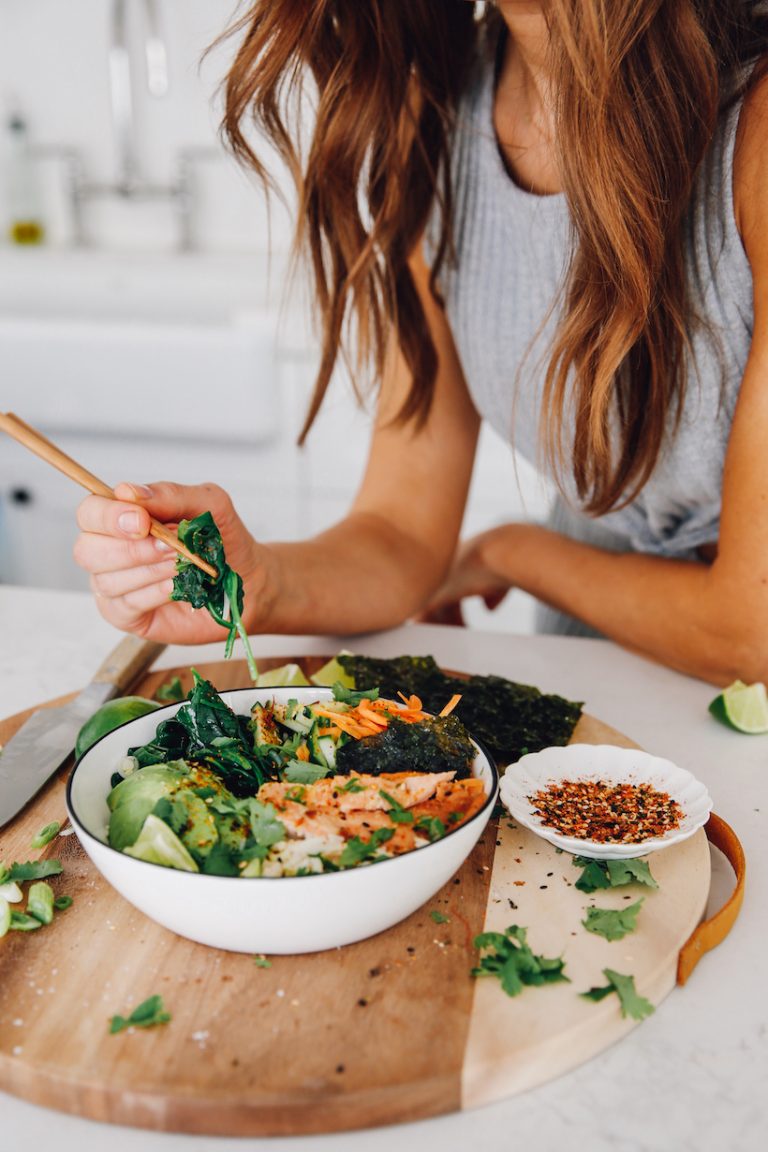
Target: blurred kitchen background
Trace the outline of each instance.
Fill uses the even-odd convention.
[[[301,538],[323,529],[345,513],[363,470],[369,436],[369,415],[356,406],[349,381],[340,373],[303,450],[295,442],[313,381],[317,355],[310,304],[300,276],[289,292],[286,274],[292,229],[289,182],[272,166],[289,199],[287,208],[240,170],[219,141],[219,89],[236,41],[202,54],[239,12],[232,0],[0,0],[0,410],[15,411],[107,482],[171,479],[186,482],[215,481],[229,490],[250,529],[263,539]],[[75,508],[83,494],[76,486],[0,433],[0,582],[63,588],[86,588],[86,579],[71,559]],[[468,533],[514,517],[541,518],[550,497],[533,472],[489,431],[484,429],[465,524]],[[531,631],[533,601],[516,592],[493,614],[473,602],[467,616],[476,627]]]

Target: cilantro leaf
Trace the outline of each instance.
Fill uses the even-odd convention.
[[[266,856],[270,847],[286,838],[286,827],[279,819],[276,810],[271,803],[262,803],[254,798],[249,802],[250,812],[250,829],[256,848],[260,850],[259,855]]]
[[[446,835],[446,828],[444,823],[437,817],[428,817],[424,816],[419,819],[414,826],[414,831],[421,833],[431,842],[438,840]]]
[[[474,946],[486,955],[481,956],[478,966],[470,970],[473,976],[494,976],[500,981],[503,991],[511,997],[521,993],[526,985],[533,986],[559,982],[568,982],[569,978],[564,973],[564,961],[560,958],[547,958],[533,953],[527,942],[527,929],[514,925],[507,928],[504,933],[489,932],[478,935],[474,941]]]
[[[379,796],[392,806],[385,812],[395,824],[409,824],[414,822],[414,814],[403,807],[398,801],[385,791],[380,789]]]
[[[340,681],[336,681],[332,687],[333,696],[336,701],[355,707],[364,699],[373,700],[379,699],[379,687],[372,688],[366,691],[358,691],[347,687]]]
[[[594,906],[587,909],[587,918],[582,923],[586,930],[602,936],[609,941],[618,941],[637,928],[636,919],[643,903],[642,898],[635,903],[620,909],[602,909]]]
[[[437,910],[432,910],[430,913],[430,918],[437,924],[445,924],[450,923],[450,918]]]
[[[111,1018],[109,1030],[110,1034],[115,1034],[132,1026],[145,1028],[171,1021],[171,1016],[163,1007],[162,997],[158,995],[153,995],[136,1007],[127,1018],[117,1014]]]
[[[634,985],[634,976],[622,974],[607,968],[602,971],[608,982],[608,986],[592,988],[585,993],[581,993],[582,997],[595,1001],[599,1001],[612,992],[616,992],[619,998],[622,1017],[630,1017],[638,1021],[643,1019],[654,1012],[654,1006],[646,999],[638,995]]]
[[[179,676],[175,676],[169,681],[162,684],[157,690],[154,697],[159,701],[166,702],[180,702],[185,699],[185,694]]]
[[[271,968],[272,962],[264,956],[258,955],[254,957],[254,962],[255,966],[259,968],[266,969]]]
[[[390,828],[379,828],[372,833],[368,841],[364,841],[357,837],[352,837],[345,845],[338,862],[341,868],[347,868],[354,867],[364,862],[375,862],[379,846],[394,837],[394,830]]]
[[[588,893],[598,890],[624,886],[631,883],[639,883],[652,888],[658,888],[658,884],[652,876],[649,865],[646,860],[634,858],[617,860],[603,860],[574,856],[571,863],[583,870],[575,885],[578,890]]]
[[[285,782],[307,785],[324,778],[329,774],[329,768],[307,761],[297,760],[291,761],[286,765],[283,776]]]
[[[612,887],[622,886],[629,883],[636,882],[657,890],[658,884],[651,874],[648,862],[644,859],[630,858],[631,859],[613,860],[608,861],[608,872]]]
[[[365,786],[361,785],[358,779],[352,776],[347,783],[341,787],[340,791],[346,793],[359,793],[365,791]]]
[[[59,860],[42,860],[38,861],[28,861],[24,863],[12,863],[8,872],[7,880],[20,882],[43,879],[48,876],[61,874],[63,868]]]

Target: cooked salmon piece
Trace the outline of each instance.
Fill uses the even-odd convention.
[[[407,809],[432,797],[442,784],[453,780],[455,773],[451,771],[440,773],[404,773],[386,777],[365,775],[341,776],[330,777],[305,786],[278,782],[265,783],[259,790],[259,801],[272,803],[280,809],[284,799],[299,795],[308,808],[334,808],[346,812],[356,811],[387,810],[394,805],[381,794],[386,793],[395,804]],[[351,782],[355,790],[349,790]]]

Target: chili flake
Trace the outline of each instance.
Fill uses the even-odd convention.
[[[660,792],[647,783],[634,784],[630,783],[611,784],[601,780],[566,781],[551,784],[526,798],[545,825],[564,835],[600,843],[634,843],[657,837],[678,827],[683,816],[682,807],[665,792]]]

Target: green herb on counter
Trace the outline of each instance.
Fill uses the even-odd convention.
[[[615,991],[619,998],[622,1016],[641,1020],[654,1012],[654,1007],[648,1000],[638,995],[635,988],[633,975],[624,975],[606,968],[602,971],[608,982],[607,986],[600,987],[593,987],[586,992],[579,994],[584,998],[598,1002]]]
[[[643,903],[643,898],[633,904],[621,909],[603,909],[596,907],[588,907],[587,912],[587,919],[581,922],[587,931],[600,935],[610,942],[617,941],[636,930],[637,925],[636,920]]]
[[[120,1015],[115,1015],[110,1019],[109,1030],[110,1034],[115,1034],[131,1027],[146,1028],[165,1023],[171,1020],[171,1014],[164,1010],[161,996],[153,995],[136,1007],[127,1018]]]
[[[243,599],[243,583],[241,577],[227,564],[221,535],[210,512],[205,512],[191,520],[182,520],[178,527],[178,538],[190,551],[213,566],[217,573],[215,579],[183,557],[177,557],[171,600],[189,602],[195,608],[206,608],[214,621],[227,630],[228,635],[225,646],[225,658],[230,658],[237,635],[242,640],[251,679],[257,681],[258,671],[251,649],[247,633],[242,623]]]
[[[55,838],[61,829],[61,825],[59,821],[53,821],[42,828],[33,838],[31,842],[31,849],[37,849],[42,848]]]
[[[527,943],[527,929],[514,925],[507,928],[504,933],[490,932],[479,934],[474,941],[475,948],[485,952],[477,966],[470,971],[473,976],[494,976],[499,980],[505,993],[510,996],[520,995],[525,986],[538,986],[559,982],[569,982],[569,978],[564,974],[564,961],[560,958],[547,958],[535,955]]]
[[[430,918],[437,924],[445,924],[450,923],[450,918],[437,910],[432,910],[430,913]]]
[[[271,968],[272,962],[264,956],[254,956],[254,962],[255,966],[262,969],[266,969]]]
[[[575,885],[577,889],[586,893],[591,893],[597,890],[624,886],[631,883],[638,883],[654,889],[658,889],[658,884],[651,874],[649,865],[646,860],[633,858],[617,860],[603,860],[574,856],[571,862],[583,871]]]
[[[63,868],[59,860],[41,860],[39,861],[29,861],[22,863],[15,862],[9,867],[7,880],[21,882],[44,879],[49,876],[61,874]]]

